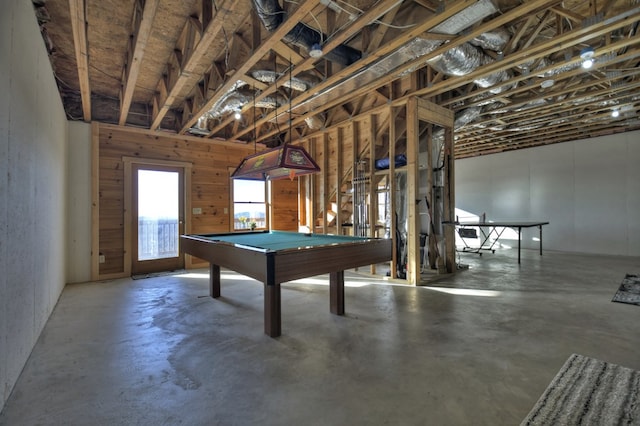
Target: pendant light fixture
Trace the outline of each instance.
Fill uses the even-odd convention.
[[[238,179],[267,181],[288,178],[292,180],[298,176],[320,172],[320,168],[303,147],[297,145],[293,145],[286,141],[281,146],[250,155],[244,158],[231,176],[231,178]],[[289,98],[289,136],[290,140],[292,136],[292,110],[291,103],[292,97],[290,93]],[[257,140],[256,127],[255,104],[255,93],[254,95],[254,146]],[[291,87],[292,73],[292,67],[291,60],[289,60],[289,78]]]

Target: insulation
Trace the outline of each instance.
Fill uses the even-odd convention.
[[[352,92],[358,88],[382,76],[407,62],[411,61],[432,51],[442,43],[441,41],[428,40],[416,38],[394,52],[355,73],[350,77],[343,80],[334,86],[326,89],[320,92],[315,96],[300,104],[292,109],[297,114],[302,114],[312,110],[323,105],[336,97],[342,96]]]
[[[486,32],[475,38],[469,42],[475,46],[476,46],[486,50],[490,50],[498,52],[502,51],[510,39],[510,34],[506,29],[502,28],[498,28],[492,31]]]
[[[320,44],[329,37],[325,34],[302,23],[297,23],[292,30],[283,37],[283,41],[301,48],[308,52],[310,51],[313,44]],[[257,15],[265,27],[270,32],[275,31],[281,24],[284,20],[286,13],[280,6],[278,0],[252,0],[253,5]],[[349,46],[342,44],[333,49],[332,51],[324,53],[324,58],[330,61],[346,66],[350,65],[360,59],[362,55],[360,51]]]
[[[251,72],[252,77],[262,82],[267,83],[273,83],[279,78],[284,74],[268,70],[257,70]],[[304,91],[312,87],[312,83],[296,77],[291,77],[282,82],[283,86],[297,91]]]
[[[493,14],[499,11],[499,10],[493,2],[492,0],[479,0],[472,4],[468,7],[446,20],[431,30],[433,33],[449,34],[453,35],[459,33],[472,25]]]
[[[427,61],[429,65],[439,72],[452,76],[462,76],[471,73],[483,64],[484,54],[481,50],[468,43],[464,43],[449,50]]]

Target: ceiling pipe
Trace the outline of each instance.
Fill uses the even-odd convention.
[[[322,45],[323,41],[328,37],[320,31],[312,28],[303,23],[297,23],[291,31],[284,36],[283,41],[292,44],[310,52],[314,44]],[[286,13],[281,7],[278,0],[252,0],[255,11],[265,27],[270,32],[275,31],[285,19]],[[362,53],[358,50],[346,45],[342,44],[331,51],[324,53],[324,58],[332,62],[340,64],[347,67],[362,58]]]

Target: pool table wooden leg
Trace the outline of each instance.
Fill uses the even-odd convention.
[[[330,272],[330,309],[331,313],[338,315],[345,315],[345,304],[344,281],[344,271],[340,271],[338,272]]]
[[[264,325],[265,333],[271,337],[276,337],[281,335],[281,294],[280,283],[272,285],[264,284]]]
[[[210,296],[213,298],[217,298],[221,296],[220,287],[220,266],[218,265],[210,264]]]

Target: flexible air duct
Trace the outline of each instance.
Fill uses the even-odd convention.
[[[281,24],[284,20],[286,13],[281,7],[278,0],[252,0],[256,12],[266,29],[270,32],[275,31]],[[291,31],[284,36],[284,41],[302,48],[308,52],[311,50],[313,44],[320,44],[328,37],[319,31],[312,28],[303,23],[297,23]],[[342,44],[333,49],[332,51],[324,53],[324,58],[330,61],[346,66],[350,65],[360,59],[362,55],[360,51],[349,46]]]

